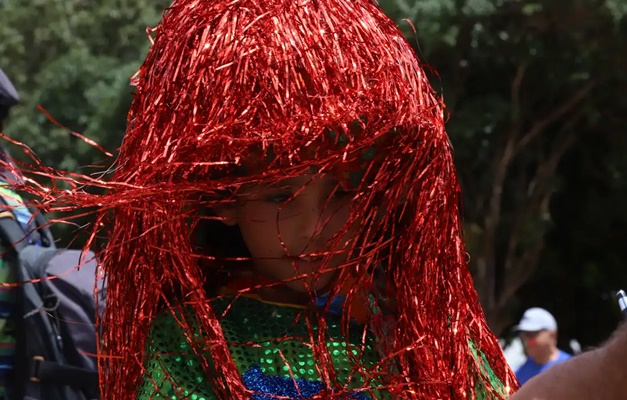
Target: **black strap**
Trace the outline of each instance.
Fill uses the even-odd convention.
[[[84,389],[90,393],[98,393],[98,373],[95,371],[44,360],[43,358],[37,357],[33,357],[31,364],[31,380],[53,383]],[[97,395],[92,398],[99,397]]]
[[[14,218],[4,217],[0,219],[0,233],[3,237],[2,236],[3,241],[6,241],[6,245],[11,246],[19,253],[21,251],[29,245],[28,240],[24,231],[19,224]]]
[[[37,227],[36,231],[39,236],[39,240],[41,241],[41,245],[45,247],[52,248],[56,248],[52,233],[49,227],[49,222],[41,210],[32,207],[28,209],[34,217],[34,221]]]

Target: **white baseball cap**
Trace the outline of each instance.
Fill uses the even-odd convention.
[[[557,331],[557,322],[551,313],[544,309],[535,307],[525,311],[518,325],[514,327],[514,331],[532,332],[544,330]]]

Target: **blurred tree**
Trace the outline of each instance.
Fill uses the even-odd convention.
[[[125,128],[125,116],[131,97],[129,79],[139,66],[148,46],[148,39],[142,27],[154,26],[160,18],[160,13],[170,2],[142,0],[131,2],[119,0],[104,0],[97,3],[81,0],[52,1],[46,0],[33,0],[26,6],[20,0],[6,0],[0,3],[0,66],[14,82],[21,96],[21,103],[13,111],[6,129],[7,133],[30,146],[45,164],[74,171],[81,166],[93,164],[95,160],[103,160],[104,154],[69,133],[68,129],[85,135],[112,151],[119,145]],[[57,127],[48,120],[44,113],[37,110],[38,105],[51,114],[65,129]]]
[[[617,114],[617,110],[627,110],[626,101],[618,97],[608,96],[603,110],[603,126],[583,137],[564,158],[558,170],[562,183],[561,188],[554,197],[550,208],[554,224],[546,238],[546,247],[536,273],[519,293],[518,301],[526,306],[542,305],[554,312],[560,323],[560,335],[566,338],[576,338],[585,346],[596,345],[605,339],[622,319],[614,295],[615,290],[627,288],[627,269],[624,264],[627,257],[627,182],[625,178],[627,172],[627,138],[624,134],[625,114]],[[618,87],[626,85],[617,81]]]
[[[113,154],[121,142],[125,129],[127,112],[131,99],[129,79],[138,69],[149,45],[145,28],[156,24],[169,1],[139,0],[132,2],[120,0],[103,0],[96,3],[84,0],[69,0],[61,1],[39,0],[29,1],[28,6],[21,0],[5,0],[0,2],[0,66],[13,81],[21,97],[21,103],[13,109],[4,133],[28,145],[43,164],[74,172],[91,173],[103,171],[116,157],[109,158],[102,152],[71,133],[76,131],[99,144]],[[53,228],[65,244],[77,233],[67,225],[54,224]],[[30,161],[21,149],[13,149],[12,154],[19,160]],[[38,107],[44,110],[62,126],[56,126]]]
[[[471,258],[470,265],[484,310],[491,326],[498,333],[512,321],[515,294],[533,274],[542,260],[546,234],[554,226],[550,205],[553,194],[563,188],[564,177],[555,174],[565,154],[582,145],[582,138],[592,135],[609,137],[617,132],[616,124],[608,131],[606,117],[620,118],[620,105],[607,100],[620,96],[618,78],[627,65],[622,48],[625,38],[625,2],[596,0],[535,0],[519,1],[497,0],[397,0],[381,4],[405,29],[411,42],[428,63],[437,69],[439,76],[434,77],[435,86],[441,88],[450,113],[448,128],[454,147],[464,196],[466,241]],[[409,17],[412,24],[401,21],[400,16]]]

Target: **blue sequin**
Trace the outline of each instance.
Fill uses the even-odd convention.
[[[324,389],[323,383],[319,381],[300,379],[295,379],[278,376],[269,376],[264,374],[259,366],[255,366],[248,369],[243,376],[243,381],[248,389],[258,393],[263,393],[251,396],[251,400],[276,400],[276,396],[284,396],[293,399],[310,399]],[[370,398],[362,394],[351,394],[346,397],[347,400],[367,400]],[[265,397],[263,394],[270,395]]]
[[[260,367],[255,366],[248,369],[243,376],[243,381],[248,389],[260,393],[271,395],[278,395],[285,396],[296,399],[307,399],[312,397],[321,391],[324,387],[322,382],[303,379],[296,379],[295,382],[290,378],[275,376],[269,376],[264,374]],[[251,396],[251,400],[273,400],[277,398],[271,396],[264,396],[259,394]],[[296,386],[297,384],[300,391],[300,396]]]
[[[343,305],[346,299],[346,295],[339,295],[334,297],[330,304],[328,312],[332,315],[338,316],[342,314]],[[316,306],[321,310],[325,308],[328,301],[330,293],[326,293],[321,295],[316,298]]]

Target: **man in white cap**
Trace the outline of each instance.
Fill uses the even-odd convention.
[[[518,326],[515,328],[519,333],[528,357],[525,363],[516,371],[516,375],[521,385],[536,375],[541,373],[556,364],[571,358],[571,356],[557,348],[557,324],[553,315],[544,309],[535,307],[526,310]]]
[[[518,392],[513,395],[509,400],[587,400],[591,399],[614,400],[625,400],[627,392],[627,369],[624,364],[627,357],[627,323],[623,323],[617,330],[610,340],[598,348],[583,353],[571,359],[552,368],[546,372],[536,377],[520,388]]]

